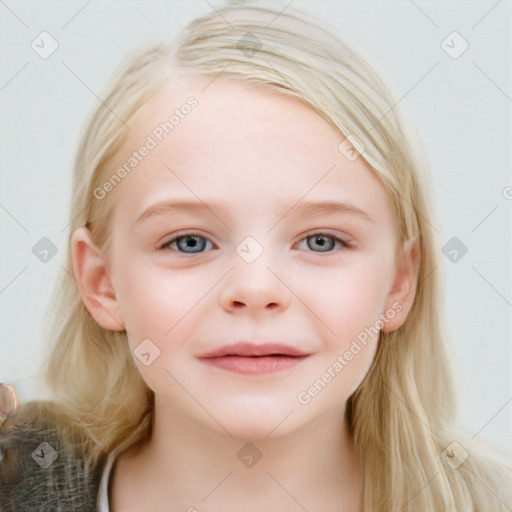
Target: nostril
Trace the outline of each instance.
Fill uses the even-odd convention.
[[[237,309],[241,309],[247,307],[246,303],[239,301],[233,301],[232,303],[232,307]],[[265,309],[273,310],[279,307],[279,304],[275,302],[271,302],[265,305]]]

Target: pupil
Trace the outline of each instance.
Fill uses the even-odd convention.
[[[314,236],[308,240],[308,244],[309,248],[313,250],[316,249],[321,252],[324,252],[332,249],[334,243],[329,237],[325,236]]]
[[[205,242],[199,237],[195,236],[189,236],[185,237],[181,237],[178,242],[178,245],[182,251],[189,252],[197,252],[200,250],[204,249]]]

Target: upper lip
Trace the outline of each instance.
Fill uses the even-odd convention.
[[[219,357],[231,355],[248,357],[253,356],[284,355],[287,356],[295,356],[295,357],[308,355],[308,354],[294,347],[277,343],[261,343],[239,342],[237,343],[223,346],[200,356],[200,357],[207,358]]]

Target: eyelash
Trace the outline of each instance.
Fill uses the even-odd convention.
[[[171,248],[171,244],[183,238],[192,237],[197,237],[209,241],[207,238],[196,232],[192,231],[181,233],[166,241],[164,243],[157,247],[157,250],[179,252],[177,253],[190,256],[204,253],[206,251],[202,251],[195,253],[187,253]],[[342,246],[338,250],[348,250],[352,248],[352,244],[348,241],[342,238],[323,232],[312,232],[301,239],[300,242],[316,236],[331,238],[336,243],[340,244]],[[310,250],[306,252],[333,254],[331,253],[338,252],[334,249],[329,251],[314,251]]]

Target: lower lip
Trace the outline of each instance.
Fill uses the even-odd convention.
[[[200,358],[204,363],[226,371],[248,375],[260,375],[273,373],[287,370],[293,368],[307,357],[307,355],[301,356],[264,356],[248,357],[231,355],[227,356],[206,358]]]

